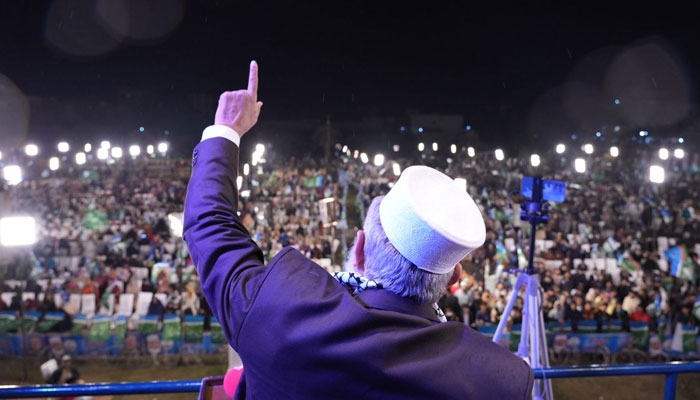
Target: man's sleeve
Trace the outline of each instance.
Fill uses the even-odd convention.
[[[238,192],[236,184],[238,161],[238,145],[223,136],[214,136],[203,141],[194,149],[192,161],[192,173],[188,188],[185,208],[183,236],[200,277],[203,291],[213,313],[219,321],[230,344],[236,349],[240,329],[264,279],[263,254],[243,225],[237,213]]]

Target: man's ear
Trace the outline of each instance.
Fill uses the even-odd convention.
[[[365,256],[364,255],[365,235],[363,230],[358,230],[357,235],[355,246],[355,267],[357,271],[362,274],[364,271]]]
[[[457,263],[453,271],[452,277],[450,279],[447,286],[448,288],[458,282],[460,278],[462,272],[462,268],[461,263]]]

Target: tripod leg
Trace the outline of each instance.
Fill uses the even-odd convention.
[[[518,293],[525,282],[526,273],[519,275],[513,290],[511,294],[508,302],[501,316],[500,320],[493,338],[493,341],[498,344],[502,335],[503,330],[505,327],[508,318],[512,309]]]
[[[547,340],[546,333],[543,316],[540,311],[538,319],[538,330],[540,339],[539,342],[540,351],[542,363],[542,367],[546,368],[550,368],[550,363],[547,348]],[[553,400],[553,395],[551,379],[546,379],[542,379],[544,384],[545,398],[548,400]]]

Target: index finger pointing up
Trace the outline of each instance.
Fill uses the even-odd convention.
[[[253,60],[250,64],[249,79],[247,92],[253,97],[253,101],[257,101],[258,78],[258,67],[257,62]]]

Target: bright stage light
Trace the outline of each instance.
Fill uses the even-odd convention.
[[[377,166],[382,166],[384,163],[384,155],[382,154],[376,154],[374,158],[374,165]]]
[[[122,149],[119,147],[113,147],[111,150],[111,155],[113,158],[118,159],[122,157],[123,153]]]
[[[136,145],[131,145],[129,148],[129,153],[132,157],[136,157],[140,155],[141,151],[140,146]]]
[[[530,162],[533,167],[537,167],[539,166],[541,162],[540,157],[538,154],[532,154],[530,158]]]
[[[593,154],[594,150],[594,148],[592,144],[585,144],[583,147],[583,151],[587,154]]]
[[[109,149],[111,147],[111,143],[109,141],[105,140],[100,143],[100,148],[102,148]]]
[[[81,165],[85,164],[86,160],[86,154],[82,152],[76,153],[75,160],[76,164]]]
[[[613,145],[610,149],[610,155],[613,157],[618,157],[619,155],[619,151],[618,147],[614,146]]]
[[[663,167],[655,165],[654,165],[650,167],[649,172],[649,180],[653,183],[663,183],[665,179],[665,172]]]
[[[164,142],[162,142],[158,144],[157,149],[159,153],[166,153],[168,150],[168,144]],[[264,151],[264,148],[263,149]]]
[[[240,190],[242,186],[243,182],[243,177],[239,176],[236,179],[236,183],[238,190]]]
[[[475,150],[472,146],[468,147],[467,152],[468,156],[472,158],[475,157]]]
[[[455,178],[454,180],[458,187],[466,192],[467,188],[467,180],[464,178]]]
[[[53,171],[58,170],[59,168],[60,162],[58,158],[59,157],[51,157],[49,160],[49,169]]]
[[[452,154],[456,154],[457,150],[457,146],[454,144],[453,144],[450,146],[450,150]]]
[[[21,168],[17,165],[8,165],[3,168],[3,177],[7,182],[11,186],[19,184],[23,180]]]
[[[369,161],[368,157],[366,153],[362,152],[360,155],[360,160],[361,158],[362,163],[368,163]]]
[[[250,167],[248,163],[245,163],[243,167],[243,172],[245,176],[249,175],[250,171]]]
[[[264,155],[265,150],[265,146],[262,144],[256,144],[256,148],[255,151],[259,153],[262,158],[263,153]]]
[[[393,172],[395,176],[400,176],[401,173],[401,169],[399,164],[397,163],[393,163],[392,168]]]
[[[561,154],[565,152],[566,148],[566,146],[565,145],[560,143],[561,144],[557,144],[555,149],[556,153]]]
[[[674,156],[675,158],[680,159],[684,158],[684,150],[680,148],[678,148],[674,150]]]
[[[345,144],[342,148],[342,153],[346,153],[348,150],[348,146],[346,145]]]
[[[581,173],[585,173],[586,171],[586,161],[582,158],[577,158],[576,160],[575,158],[574,167],[576,172]]]
[[[355,159],[357,159],[359,156],[359,150],[354,150],[353,157]]]
[[[393,151],[395,152],[399,152],[400,150],[400,145],[396,144],[394,145],[393,146]]]
[[[434,151],[438,151],[438,144],[437,142],[433,142],[432,145],[432,150]]]
[[[669,150],[665,148],[661,148],[659,151],[659,158],[662,160],[667,160],[669,157]]]
[[[147,146],[146,150],[147,154],[152,155],[154,152],[154,146],[152,145],[147,145]]]
[[[502,161],[504,158],[504,153],[502,149],[496,149],[495,152],[495,157],[498,161]]]
[[[420,152],[424,151],[425,147],[424,143],[420,142],[418,145],[418,149]]]
[[[70,148],[69,144],[68,143],[64,141],[65,142],[60,142],[57,144],[57,148],[59,152],[64,153],[68,152]]]
[[[108,148],[104,147],[102,147],[97,150],[97,158],[100,160],[105,160],[109,157],[109,153]]]
[[[90,143],[86,143],[84,146],[84,151],[85,153],[89,153],[91,151],[92,147]]]
[[[33,144],[29,144],[25,146],[25,152],[27,156],[33,157],[37,155],[38,155],[39,150],[37,145]]]
[[[37,233],[35,220],[33,217],[23,216],[17,216],[15,217],[8,217],[0,218],[0,244],[7,247],[18,246],[30,246],[37,242]]]

